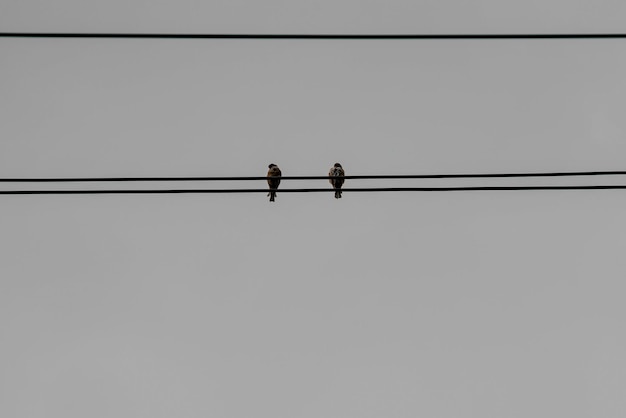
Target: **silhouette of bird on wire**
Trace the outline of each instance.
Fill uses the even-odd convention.
[[[329,170],[329,177],[332,177],[328,180],[335,190],[335,198],[338,199],[342,197],[341,188],[345,180],[342,176],[345,176],[345,172],[340,163],[335,163],[333,167]],[[334,177],[342,177],[340,178],[332,178]]]
[[[267,174],[267,181],[269,186],[270,192],[266,195],[270,197],[269,202],[275,202],[276,191],[280,183],[282,174],[280,168],[275,164],[269,164],[269,170]]]

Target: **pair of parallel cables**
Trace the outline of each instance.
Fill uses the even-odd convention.
[[[525,178],[616,176],[626,176],[626,171],[587,171],[585,172],[560,172],[449,174],[391,175],[349,175],[341,177],[347,180],[377,179],[381,180],[432,179],[512,178]],[[541,185],[519,186],[466,186],[444,187],[386,187],[342,188],[343,192],[434,192],[467,191],[513,191],[536,190],[603,190],[626,189],[626,185]],[[65,195],[88,194],[203,194],[262,193],[268,193],[268,188],[254,189],[235,188],[227,189],[184,189],[178,188],[162,189],[96,189],[38,190],[1,190],[0,195]],[[221,176],[219,177],[99,177],[77,178],[0,178],[0,183],[103,183],[111,182],[115,183],[140,182],[194,182],[225,181],[266,181],[268,177],[262,176],[235,177]],[[286,188],[278,189],[279,193],[335,192],[331,186],[325,188]],[[280,180],[324,180],[337,179],[338,177],[321,176],[283,176]]]

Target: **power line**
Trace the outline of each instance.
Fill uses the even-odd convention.
[[[542,190],[605,190],[626,189],[626,185],[575,185],[573,186],[489,186],[467,187],[402,187],[380,188],[350,188],[342,189],[342,192],[440,192],[463,191],[519,191]],[[224,194],[247,193],[267,193],[269,189],[138,189],[116,189],[108,190],[16,190],[0,191],[0,195],[68,195],[101,194]],[[278,189],[276,193],[299,193],[322,192],[335,192],[333,188],[301,188],[299,189]]]
[[[325,176],[282,176],[280,180],[325,180],[341,178],[346,179],[435,179],[458,178],[510,178],[533,177],[558,177],[626,175],[626,171],[581,171],[577,172],[554,172],[508,173],[477,173],[455,174],[428,174],[406,175],[353,175],[333,177]],[[181,177],[162,177],[97,177],[63,178],[0,178],[0,182],[8,183],[13,182],[19,183],[38,182],[156,182],[170,181],[174,182],[211,181],[250,181],[267,180],[267,176],[203,176]]]
[[[470,40],[503,39],[607,39],[626,38],[626,33],[540,33],[518,34],[225,34],[192,34],[170,33],[84,33],[40,32],[0,32],[0,37],[41,38],[105,38],[148,39],[300,39],[304,40],[308,39],[329,40],[333,39],[356,40],[378,39],[383,40],[432,40],[436,39],[443,40],[466,39]]]

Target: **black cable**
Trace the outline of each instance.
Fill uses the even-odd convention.
[[[406,192],[410,191],[419,192],[475,191],[512,191],[535,190],[603,190],[626,189],[626,185],[576,185],[574,186],[489,186],[467,187],[403,187],[381,188],[350,188],[342,189],[342,192]],[[229,194],[238,193],[267,193],[269,189],[144,189],[126,190],[18,190],[0,191],[0,195],[61,195],[84,194],[216,194],[225,193]],[[302,188],[300,189],[278,189],[276,193],[334,192],[334,188]]]
[[[569,34],[565,33],[507,34],[199,34],[153,33],[77,33],[45,32],[0,32],[0,37],[45,38],[129,38],[152,39],[343,39],[347,40],[368,39],[393,40],[424,39],[422,40],[437,39],[443,40],[448,39],[597,39],[626,38],[626,33],[587,33]]]
[[[457,178],[503,178],[526,177],[559,177],[582,176],[595,176],[626,175],[626,171],[582,171],[578,172],[547,172],[525,173],[492,173],[460,174],[430,174],[408,175],[353,175],[333,177],[325,176],[282,176],[280,180],[325,180],[341,178],[348,179],[434,179]],[[187,182],[194,181],[248,181],[267,180],[267,176],[214,176],[210,177],[94,177],[72,178],[0,178],[0,182],[126,182],[183,181]]]

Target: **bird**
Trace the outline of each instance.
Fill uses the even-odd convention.
[[[341,187],[344,183],[345,179],[343,177],[345,176],[345,172],[340,163],[335,163],[333,167],[329,170],[329,181],[335,190],[335,198],[338,199],[342,197]],[[342,178],[335,178],[340,177]]]
[[[268,165],[269,170],[267,174],[267,180],[270,190],[268,194],[270,203],[275,201],[276,191],[280,183],[280,178],[282,174],[281,171],[277,165],[272,163]]]

